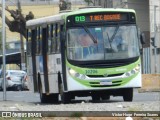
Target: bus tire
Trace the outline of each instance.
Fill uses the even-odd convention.
[[[40,98],[41,103],[48,103],[47,95],[42,92],[42,88],[41,84],[39,84],[39,88]]]
[[[59,89],[59,93],[61,97],[61,102],[64,104],[70,103],[71,99],[71,97],[69,93],[65,92],[64,93],[63,86],[61,78],[60,73],[59,71],[58,78],[58,83]]]
[[[48,103],[46,94],[40,93],[40,97],[41,103]]]
[[[133,99],[133,88],[125,88],[127,89],[123,89],[123,100],[126,101],[131,102]]]
[[[38,90],[40,95],[40,99],[41,103],[46,103],[47,101],[47,100],[46,93],[45,95],[42,91],[42,86],[40,76],[40,74],[38,74]]]
[[[49,97],[50,103],[58,103],[59,94],[50,94]]]
[[[105,95],[101,96],[101,99],[104,100],[110,100],[110,95]]]
[[[67,104],[70,103],[71,99],[71,97],[69,93],[68,92],[64,92],[62,87],[62,83],[60,86],[60,91],[61,101],[63,104]]]
[[[41,94],[40,95],[41,103],[58,103],[58,94],[53,94],[47,95],[43,93]]]
[[[51,94],[47,95],[44,93],[42,93],[42,88],[39,89],[40,95],[41,104],[42,103],[58,103],[58,94]]]
[[[96,94],[93,94],[92,96],[92,100],[95,101],[99,101],[100,99],[100,95]]]
[[[61,96],[61,100],[63,104],[67,104],[71,102],[71,98],[69,93],[67,93],[63,92]]]

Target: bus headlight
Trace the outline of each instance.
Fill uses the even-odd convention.
[[[129,77],[132,75],[133,75],[140,71],[140,64],[138,64],[134,69],[130,71],[125,73],[126,76]]]
[[[87,76],[79,73],[78,73],[74,70],[70,68],[68,70],[70,75],[77,78],[81,79],[85,79],[86,77]]]
[[[128,77],[130,76],[130,73],[128,72],[124,74]]]
[[[80,78],[83,79],[87,78],[86,77],[86,76],[82,74]]]
[[[74,70],[70,68],[67,70],[69,70],[69,74],[72,76],[77,78],[80,77],[80,74],[78,73]]]
[[[72,76],[77,77],[78,75],[76,71],[72,69],[67,69],[69,70],[69,74]]]
[[[140,64],[139,64],[135,67],[135,71],[138,72],[140,71]]]
[[[136,71],[135,70],[131,70],[131,74],[136,74]]]

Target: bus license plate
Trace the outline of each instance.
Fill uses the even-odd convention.
[[[100,82],[100,85],[112,85],[112,82]]]

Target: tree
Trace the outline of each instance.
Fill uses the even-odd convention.
[[[17,9],[18,10],[11,10],[7,7],[4,9],[9,12],[11,15],[11,17],[15,20],[12,20],[12,21],[7,18],[9,17],[5,17],[6,21],[5,21],[7,25],[8,26],[10,31],[13,32],[17,32],[21,34],[26,38],[27,37],[26,30],[26,21],[27,21],[34,18],[34,16],[32,12],[30,11],[28,15],[25,16],[21,13],[22,12]],[[2,12],[0,9],[0,16],[2,16]]]
[[[71,2],[67,2],[64,0],[60,0],[59,7],[59,9],[60,11],[65,10],[70,10],[71,8]]]
[[[67,5],[66,1],[62,0],[60,0],[59,6],[60,12],[62,10],[66,10],[67,9]]]
[[[93,4],[93,1],[91,0],[84,0],[88,5],[89,6],[91,4]]]

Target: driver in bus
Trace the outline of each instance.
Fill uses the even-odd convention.
[[[113,50],[111,51],[117,52],[124,49],[123,47],[124,41],[122,37],[122,30],[119,29],[114,38],[112,39],[114,40],[111,40],[112,36],[114,32],[114,31],[111,30],[113,29],[106,29],[105,27],[103,34],[105,39],[106,38],[108,39],[106,40],[105,41],[105,46],[106,48],[110,48]]]
[[[94,43],[92,39],[85,31],[81,31],[81,32],[78,37],[78,42],[81,47],[82,47],[83,51],[83,57],[86,57],[93,52],[93,47],[91,47],[95,44]]]
[[[86,47],[90,46],[94,44],[92,39],[91,38],[87,33],[83,32],[84,33],[80,34],[78,40],[80,45],[84,47]]]

